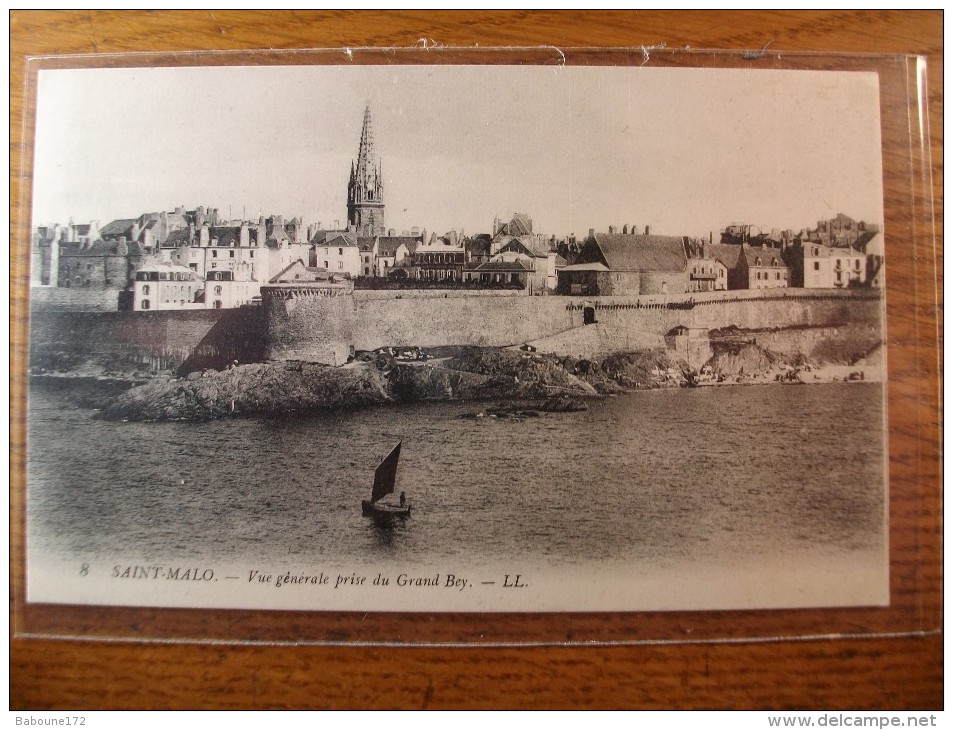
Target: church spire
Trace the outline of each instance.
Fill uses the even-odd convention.
[[[364,172],[369,168],[373,170],[374,166],[373,133],[371,126],[371,115],[369,104],[365,109],[359,147],[357,167],[359,171]]]
[[[375,156],[370,106],[365,109],[356,163],[352,161],[352,170],[348,188],[348,214],[349,226],[361,235],[380,235],[384,228],[383,216],[384,212],[382,168]]]

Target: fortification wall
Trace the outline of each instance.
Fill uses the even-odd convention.
[[[423,347],[453,344],[471,344],[487,346],[508,346],[555,334],[573,326],[577,317],[565,308],[565,301],[560,297],[475,297],[377,299],[355,302],[354,344],[357,349],[372,349],[382,346],[418,345]]]
[[[790,355],[800,354],[821,362],[850,362],[859,360],[882,344],[882,334],[878,327],[868,324],[852,324],[839,327],[820,327],[811,329],[761,332],[754,336],[754,341],[763,348]]]
[[[406,292],[393,292],[388,296],[309,296],[264,302],[262,307],[221,310],[135,312],[65,312],[39,308],[31,314],[31,365],[42,369],[99,372],[122,372],[170,369],[185,372],[206,367],[220,368],[232,361],[297,360],[342,365],[353,349],[372,349],[385,346],[432,346],[465,344],[508,346],[559,336],[553,343],[567,352],[626,348],[657,339],[678,325],[711,329],[735,326],[746,329],[765,330],[788,327],[866,327],[860,338],[865,341],[879,337],[882,300],[871,292],[811,292],[792,290],[765,296],[750,292],[703,293],[675,303],[663,297],[613,297],[597,298],[449,293],[445,296],[408,296]],[[587,307],[595,314],[596,325],[584,325]],[[824,338],[811,348],[828,347]]]
[[[286,297],[281,293],[263,293],[263,318],[268,335],[264,356],[271,360],[299,360],[340,366],[346,362],[354,345],[356,326],[354,296],[333,291],[317,291],[313,293],[299,293]]]
[[[277,359],[313,359],[320,350],[334,355],[338,363],[347,343],[360,351],[385,346],[434,346],[464,344],[507,346],[531,342],[583,327],[586,307],[592,307],[597,321],[609,332],[644,333],[661,336],[678,325],[714,329],[732,325],[749,330],[799,326],[835,326],[847,323],[880,325],[881,299],[862,293],[833,291],[821,293],[788,291],[767,296],[753,292],[714,292],[676,300],[660,296],[586,298],[554,296],[534,297],[508,297],[447,293],[442,296],[408,296],[406,292],[323,300],[319,298],[295,303],[295,308],[269,320],[272,341],[271,356]]]
[[[263,358],[264,328],[257,307],[227,310],[132,312],[76,312],[32,311],[30,323],[30,367],[95,374],[169,370],[187,371],[207,367],[219,368],[234,360],[252,362]]]
[[[636,329],[663,335],[678,325],[708,329],[719,329],[732,325],[744,329],[767,329],[802,326],[816,327],[841,325],[851,323],[880,327],[882,312],[882,301],[875,293],[834,291],[811,293],[800,290],[787,290],[779,293],[760,294],[753,292],[716,292],[693,295],[686,299],[673,300],[662,297],[562,298],[574,311],[581,326],[584,306],[593,306],[597,322],[620,328]]]
[[[118,311],[119,289],[86,289],[55,287],[34,287],[30,289],[31,308],[33,312],[45,311],[58,312],[114,312]]]

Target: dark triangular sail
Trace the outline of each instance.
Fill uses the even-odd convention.
[[[380,464],[376,469],[371,502],[376,502],[388,495],[394,492],[401,445],[400,441],[393,450]]]

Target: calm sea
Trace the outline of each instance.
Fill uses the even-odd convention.
[[[666,566],[717,558],[741,562],[754,556],[819,558],[877,554],[885,549],[882,386],[868,383],[705,388],[638,392],[591,403],[591,410],[516,420],[459,418],[481,404],[438,403],[289,418],[248,418],[200,423],[117,423],[100,420],[95,411],[75,406],[62,393],[63,384],[35,381],[30,394],[28,532],[30,554],[163,557],[173,554],[184,560],[279,560],[292,555],[298,562],[345,561],[377,566],[450,560],[457,564],[522,560],[555,567],[587,563]],[[398,440],[404,441],[398,481],[415,508],[407,523],[383,529],[361,515],[360,500],[369,496],[375,464]]]

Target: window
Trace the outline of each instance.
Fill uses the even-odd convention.
[[[217,295],[221,295],[222,293],[222,286],[218,285],[214,287],[214,294]]]
[[[343,269],[343,262],[338,262],[338,269]]]
[[[250,251],[249,254],[249,258],[254,258],[254,251]]]
[[[145,297],[146,296],[150,294],[150,288],[148,284],[147,284],[142,287],[142,293]]]
[[[338,250],[338,254],[339,256],[343,256],[343,248],[339,248]]]
[[[820,267],[819,262],[814,261],[813,267],[815,271],[819,271]]]
[[[217,258],[218,256],[218,252],[213,250],[211,253],[212,253],[212,258]]]
[[[235,252],[234,250],[230,250],[229,253],[230,258],[234,258],[235,256]]]
[[[142,302],[141,306],[143,310],[147,310],[150,309],[150,301],[147,299],[143,299]]]
[[[755,262],[756,266],[761,266],[762,264],[762,259],[759,257],[757,257]]]
[[[776,272],[776,280],[780,280],[781,278],[781,272]]]
[[[324,268],[327,269],[329,268],[329,263],[328,261],[324,261]]]

